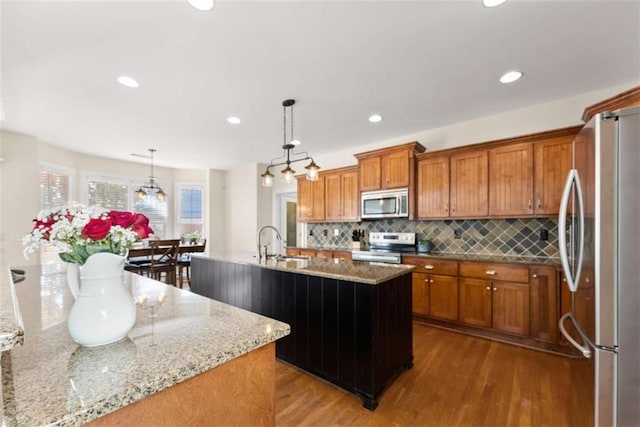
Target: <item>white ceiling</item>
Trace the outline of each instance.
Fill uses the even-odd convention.
[[[295,137],[303,142],[302,148],[315,156],[629,82],[640,80],[640,1],[539,1],[511,0],[497,8],[484,8],[479,1],[217,1],[214,11],[202,13],[182,1],[2,1],[0,10],[2,75],[0,100],[4,116],[2,128],[35,136],[56,146],[107,157],[139,162],[130,153],[146,153],[147,147],[157,148],[156,163],[167,167],[227,169],[245,163],[267,162],[282,153],[282,99],[295,98]],[[526,73],[520,81],[506,86],[498,82],[499,75],[513,68]],[[126,74],[141,82],[137,90],[121,86],[115,78]],[[384,121],[373,125],[366,120],[371,113],[383,114]],[[230,125],[225,119],[234,114],[242,119],[241,125]]]

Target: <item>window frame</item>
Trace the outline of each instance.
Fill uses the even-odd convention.
[[[184,182],[175,184],[175,193],[176,195],[174,207],[175,206],[174,212],[175,218],[175,228],[182,236],[182,232],[181,230],[183,225],[200,225],[201,229],[200,234],[205,236],[206,230],[206,221],[205,198],[205,186],[203,183],[191,182]],[[182,221],[182,190],[200,190],[201,194],[201,207],[202,217],[201,221],[193,220]]]

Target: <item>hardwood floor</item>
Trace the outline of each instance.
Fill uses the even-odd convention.
[[[276,425],[280,427],[291,426],[549,426],[573,426],[594,425],[591,413],[580,408],[578,402],[589,399],[590,389],[588,361],[549,354],[430,327],[414,323],[414,347],[415,367],[402,373],[381,395],[378,408],[373,412],[364,409],[359,398],[279,360],[276,364]],[[582,394],[576,385],[583,386]]]

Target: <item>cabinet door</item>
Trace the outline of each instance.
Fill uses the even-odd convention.
[[[536,267],[531,269],[530,293],[531,325],[531,336],[537,339],[550,342],[556,342],[558,338],[558,316],[559,310],[558,306],[559,296],[558,282],[557,278],[558,274],[554,268]]]
[[[458,320],[458,277],[432,275],[434,276],[429,276],[429,316],[450,320]]]
[[[483,327],[491,327],[492,323],[492,287],[490,281],[466,278],[459,278],[460,300],[460,321],[466,324]]]
[[[533,215],[533,145],[529,143],[507,145],[490,150],[489,159],[490,170],[489,187],[489,213],[496,216],[519,215]]]
[[[295,248],[287,248],[286,251],[286,255],[289,256],[300,256],[300,250]]]
[[[312,217],[313,221],[325,221],[325,187],[324,178],[320,178],[316,181],[312,181],[313,193],[313,199],[312,203],[313,207],[313,213]]]
[[[494,280],[492,289],[493,293],[492,298],[492,314],[493,320],[492,324],[493,328],[505,332],[525,336],[529,336],[529,285],[509,282],[495,282]]]
[[[358,188],[358,172],[356,171],[344,173],[341,176],[342,186],[341,184],[342,196],[342,220],[358,220],[359,216],[359,204],[360,200]]]
[[[377,190],[381,188],[381,157],[372,157],[365,159],[359,161],[360,190],[362,191]]]
[[[467,151],[451,156],[450,160],[451,176],[450,201],[452,217],[483,217],[488,215],[488,154],[487,150],[475,150]]]
[[[417,210],[419,218],[445,218],[449,216],[449,190],[450,186],[449,167],[449,156],[439,156],[420,160],[417,167]]]
[[[302,256],[316,257],[316,251],[312,249],[300,249],[299,251],[299,255]]]
[[[421,273],[412,273],[412,313],[425,316],[429,315],[429,279],[427,274]]]
[[[409,187],[409,151],[405,150],[402,150],[383,155],[381,159],[381,176],[382,180],[381,185],[382,188],[392,188]]]
[[[313,182],[302,179],[298,180],[297,187],[297,204],[298,222],[306,222],[313,219]]]
[[[338,172],[334,174],[326,175],[324,176],[325,184],[325,217],[327,221],[336,221],[342,219],[342,205],[341,176]]]
[[[317,251],[315,256],[318,258],[326,258],[330,259],[333,258],[333,252],[329,251]]]
[[[556,138],[534,144],[535,167],[534,180],[535,202],[534,207],[536,215],[557,215],[559,211],[560,202],[567,175],[572,165],[572,146],[573,136]]]
[[[352,258],[352,254],[351,252],[337,251],[335,252],[333,252],[333,258],[336,259],[347,260],[351,260]]]

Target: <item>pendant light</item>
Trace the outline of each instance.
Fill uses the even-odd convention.
[[[283,182],[288,183],[294,182],[296,172],[291,168],[291,164],[297,162],[310,160],[310,163],[305,167],[306,171],[306,179],[310,181],[317,181],[319,177],[318,172],[320,168],[306,152],[298,153],[294,153],[293,150],[300,142],[294,139],[293,132],[294,128],[293,117],[293,106],[296,100],[290,99],[282,101],[283,111],[283,143],[282,147],[284,154],[277,158],[272,159],[265,172],[261,175],[262,179],[262,185],[266,187],[273,187],[274,176],[270,171],[271,167],[284,166],[286,167],[280,171],[283,175]],[[290,131],[289,138],[287,138],[287,108],[289,108],[290,116]],[[294,158],[297,156],[304,156],[299,158]]]
[[[151,172],[149,176],[149,181],[147,184],[143,184],[136,192],[138,199],[143,200],[150,194],[155,194],[157,198],[160,202],[164,202],[166,197],[166,193],[157,185],[155,181],[153,159],[154,154],[157,150],[151,148],[147,150],[150,152],[150,168]]]

